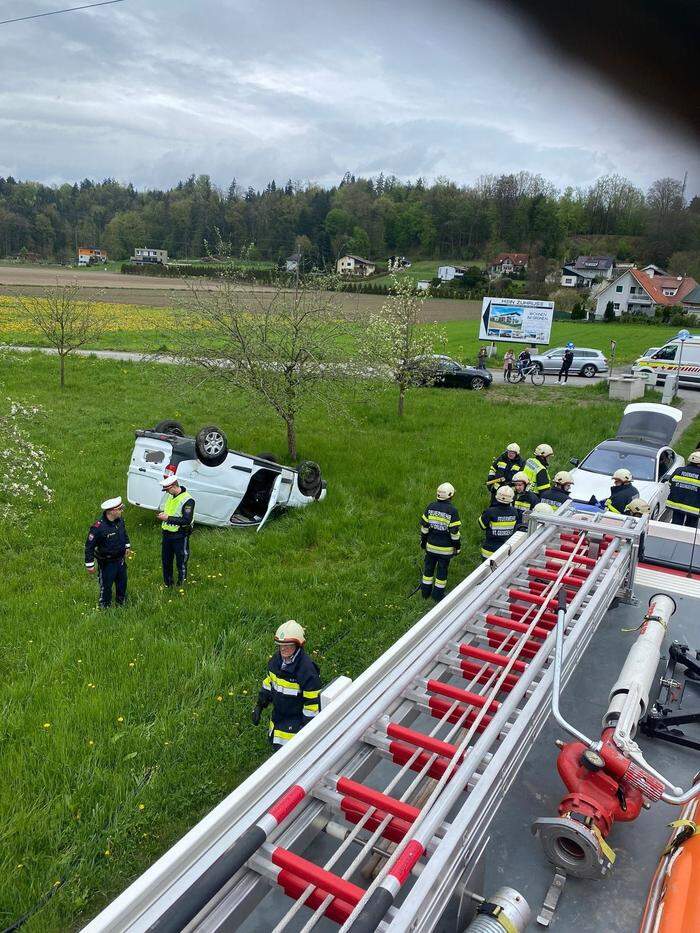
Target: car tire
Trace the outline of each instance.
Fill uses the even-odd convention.
[[[470,383],[469,388],[474,391],[480,391],[484,389],[486,385],[486,381],[481,377],[477,376],[472,379]]]
[[[596,375],[598,371],[596,366],[592,364],[587,364],[581,368],[580,374],[585,378],[592,378]]]
[[[180,437],[185,437],[185,431],[183,425],[179,422],[175,420],[164,420],[157,423],[154,429],[156,433],[170,434]]]
[[[256,458],[271,462],[272,463],[279,464],[280,462],[272,453],[266,452],[261,452],[256,455]]]
[[[226,435],[218,426],[209,425],[202,428],[197,434],[195,440],[195,448],[198,459],[204,464],[210,466],[218,466],[224,462],[228,454],[228,445]]]
[[[318,464],[312,461],[302,461],[297,469],[297,473],[298,479],[297,484],[300,492],[306,496],[317,498],[322,489],[322,479],[321,470]]]
[[[542,363],[538,362],[534,362],[534,368],[538,371],[536,372],[542,373],[544,372],[544,368]]]

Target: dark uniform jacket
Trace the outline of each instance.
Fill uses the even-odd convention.
[[[258,700],[258,705],[263,708],[272,703],[273,708],[269,725],[269,737],[273,745],[282,745],[291,738],[320,711],[320,696],[321,684],[318,667],[303,649],[299,648],[290,663],[283,666],[282,658],[278,650],[269,660],[267,674],[263,681]]]
[[[553,487],[542,492],[540,499],[541,502],[548,504],[555,510],[559,508],[564,503],[570,500],[570,496],[563,490],[557,487]]]
[[[482,555],[486,557],[496,550],[513,535],[521,519],[517,509],[512,505],[497,503],[484,510],[478,521],[479,526],[487,533],[482,548]]]
[[[637,489],[632,483],[611,487],[610,495],[605,502],[605,508],[612,512],[623,514],[627,505],[633,500],[639,497],[639,493]]]
[[[514,474],[522,470],[524,463],[519,454],[513,459],[508,459],[507,451],[505,451],[493,460],[492,465],[487,478],[486,485],[493,494],[501,484],[511,485]]]
[[[695,515],[700,514],[700,467],[692,463],[676,469],[670,478],[670,492],[667,502],[668,508]]]
[[[533,491],[541,496],[542,492],[551,488],[551,482],[549,472],[547,466],[534,455],[525,462],[523,470],[528,476]]]
[[[515,499],[513,503],[513,506],[520,511],[532,510],[540,501],[540,497],[536,493],[529,489],[527,489],[521,493],[515,493]]]
[[[574,353],[571,349],[566,349],[563,355],[562,362],[562,368],[567,371],[571,366],[573,362],[574,358]]]
[[[428,505],[421,517],[421,545],[427,552],[441,556],[450,557],[460,552],[461,547],[461,522],[457,508],[448,500],[435,500]]]
[[[108,520],[103,512],[102,517],[93,523],[89,530],[85,545],[85,567],[93,567],[96,558],[99,562],[123,559],[130,543],[124,522],[121,516],[112,521]]]

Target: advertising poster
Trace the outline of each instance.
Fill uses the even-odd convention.
[[[480,324],[479,339],[484,340],[531,344],[549,344],[554,310],[554,302],[534,299],[498,298],[484,297]]]

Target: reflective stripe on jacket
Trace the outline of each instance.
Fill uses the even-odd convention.
[[[667,506],[675,510],[695,515],[700,514],[700,467],[693,464],[689,464],[676,469],[670,478],[670,489]]]
[[[436,500],[427,506],[421,517],[421,541],[425,546],[426,551],[437,555],[451,557],[460,550],[461,522],[458,511],[454,505],[448,500]]]
[[[551,488],[551,482],[547,466],[542,463],[539,459],[533,456],[527,460],[523,468],[523,472],[527,474],[532,490],[540,495],[543,491]]]
[[[272,703],[272,711],[269,726],[269,736],[273,744],[282,744],[291,738],[320,711],[320,698],[321,684],[318,667],[303,649],[299,648],[291,663],[283,667],[281,655],[278,650],[269,661],[267,674],[263,681],[258,700],[258,705],[264,708]]]
[[[605,508],[609,511],[620,514],[624,513],[627,505],[633,500],[639,497],[639,493],[636,487],[630,483],[619,486],[612,486],[610,495],[605,502]]]
[[[496,503],[485,510],[478,520],[478,524],[486,533],[482,549],[482,556],[489,556],[513,535],[520,520],[518,512],[514,506]]]
[[[494,459],[486,481],[486,486],[494,492],[501,484],[511,485],[514,474],[522,470],[523,466],[523,461],[519,454],[513,459],[509,459],[505,450],[503,453]]]

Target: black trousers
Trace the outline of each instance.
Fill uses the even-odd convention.
[[[571,364],[567,365],[562,363],[558,376],[558,381],[561,381],[562,375],[564,376],[564,382],[568,381],[569,370]]]
[[[162,541],[162,565],[163,579],[166,586],[172,586],[174,582],[173,571],[173,563],[177,565],[177,580],[178,584],[184,583],[187,577],[187,564],[189,557],[189,535],[171,535],[163,532]]]
[[[99,588],[99,607],[108,608],[112,602],[112,589],[115,588],[115,600],[117,605],[122,605],[126,602],[127,588],[127,576],[126,557],[120,559],[104,561],[97,561]]]
[[[698,520],[699,516],[696,514],[692,514],[676,509],[672,509],[672,516],[671,520],[673,524],[694,528],[698,526]]]
[[[452,555],[438,555],[426,551],[425,557],[423,575],[421,583],[421,592],[424,598],[428,599],[431,595],[436,602],[443,598],[447,580],[449,564]]]

